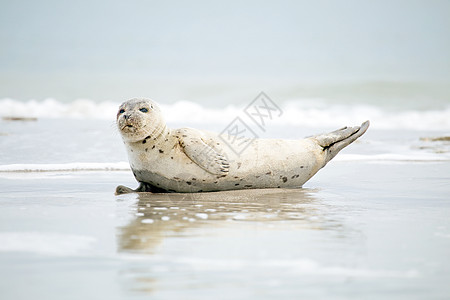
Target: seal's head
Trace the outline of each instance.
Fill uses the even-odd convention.
[[[160,110],[156,104],[156,103],[148,99],[140,98],[136,98],[124,102],[119,108],[116,120],[118,128],[125,142],[137,142],[150,137],[157,137],[163,132],[166,126],[161,114]]]

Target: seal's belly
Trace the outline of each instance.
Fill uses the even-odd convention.
[[[139,166],[132,163],[133,173],[138,181],[147,183],[164,190],[171,192],[201,192],[225,190],[269,188],[299,188],[310,178],[317,172],[318,168],[316,163],[316,159],[312,156],[307,157],[298,155],[298,153],[292,153],[286,156],[273,156],[259,152],[257,157],[251,153],[231,162],[229,172],[226,176],[220,175],[214,175],[204,170],[185,156],[177,153],[156,159],[147,160],[146,164],[143,163],[142,157],[140,157]]]

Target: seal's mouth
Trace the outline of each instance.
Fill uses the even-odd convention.
[[[134,126],[130,124],[124,124],[126,125],[122,126],[121,130],[124,131],[128,131],[134,128]]]

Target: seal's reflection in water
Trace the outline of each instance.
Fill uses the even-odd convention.
[[[306,189],[269,189],[265,190],[253,190],[181,194],[175,193],[161,194],[143,193],[137,194],[137,202],[134,208],[137,216],[129,224],[119,229],[119,252],[154,253],[156,248],[166,238],[180,236],[192,236],[191,229],[208,226],[208,230],[212,231],[211,226],[221,227],[238,222],[253,222],[259,224],[268,224],[273,227],[280,226],[293,226],[297,228],[318,229],[336,228],[340,224],[327,215],[326,205],[314,196],[316,190]]]

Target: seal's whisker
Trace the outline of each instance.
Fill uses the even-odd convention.
[[[114,121],[110,123],[109,126],[112,131],[113,132],[115,136],[120,136],[121,134],[119,128],[118,129],[116,121]]]

